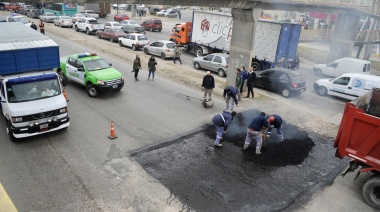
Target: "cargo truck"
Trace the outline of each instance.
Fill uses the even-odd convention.
[[[334,147],[337,148],[336,153],[336,157],[341,158],[347,157],[351,160],[347,169],[341,176],[345,176],[348,172],[352,172],[361,167],[357,174],[356,179],[360,173],[374,173],[364,184],[362,190],[362,194],[366,202],[372,207],[380,211],[380,128],[380,88],[373,88],[364,96],[352,102],[346,103],[338,132],[334,143]]]
[[[229,53],[230,49],[233,23],[233,16],[229,13],[222,13],[206,11],[194,11],[192,22],[178,24],[174,27],[170,37],[171,41],[178,43],[186,49],[195,53],[198,57],[215,52],[224,52]],[[256,26],[256,33],[253,48],[253,53],[252,66],[257,70],[263,70],[274,67],[284,67],[297,69],[299,61],[297,54],[297,48],[301,29],[301,25],[297,23],[283,23],[265,20],[260,20]]]
[[[85,5],[85,9],[88,10],[92,10],[99,15],[99,18],[104,18],[109,14],[111,13],[111,8],[110,3],[86,3]]]
[[[46,36],[21,23],[13,22],[15,23],[2,23],[0,29],[0,104],[1,114],[5,119],[7,132],[12,141],[16,141],[19,138],[27,137],[67,128],[69,125],[69,118],[67,106],[67,101],[64,95],[64,88],[59,79],[59,77],[53,69],[59,67],[59,46],[52,40]]]

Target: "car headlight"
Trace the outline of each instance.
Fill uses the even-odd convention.
[[[104,81],[102,80],[97,80],[98,85],[105,85]]]
[[[22,122],[22,117],[12,117],[12,121],[13,123]]]
[[[121,81],[123,82],[124,81],[124,77],[121,77]]]
[[[62,113],[68,112],[67,111],[67,107],[63,108],[61,108],[59,112]]]

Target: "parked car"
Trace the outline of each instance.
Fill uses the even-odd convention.
[[[228,54],[218,53],[214,53],[206,56],[204,56],[193,58],[193,62],[194,68],[198,70],[202,68],[214,72],[218,73],[218,75],[222,77],[226,76],[227,70],[228,70],[229,56]]]
[[[128,15],[126,14],[118,14],[114,16],[114,20],[117,21],[129,20],[130,19]]]
[[[94,18],[99,19],[99,14],[96,13],[92,10],[85,10],[80,13],[82,14],[86,17]]]
[[[39,18],[40,14],[40,11],[37,9],[33,9],[29,10],[29,12],[27,13],[27,17],[32,18]]]
[[[178,17],[178,12],[174,10],[167,10],[164,14],[165,17],[174,18]]]
[[[78,13],[79,14],[75,14],[71,16],[72,18],[72,22],[74,23],[80,20],[82,18],[83,18],[87,17],[82,14]]]
[[[144,27],[138,24],[133,24],[135,25],[130,25],[122,26],[122,30],[126,33],[137,33],[144,34],[146,33]]]
[[[140,48],[143,48],[144,46],[149,44],[149,40],[147,36],[143,34],[128,34],[123,37],[119,38],[119,45],[122,47],[126,46],[131,47],[133,51],[134,51]]]
[[[39,16],[40,21],[43,22],[49,22],[54,23],[54,18],[55,20],[56,16],[54,13],[47,13],[49,12],[45,13]]]
[[[302,77],[299,72],[283,68],[273,68],[268,70],[260,71],[255,71],[256,75],[255,86],[258,87],[274,91],[280,93],[286,98],[292,95],[298,95],[306,90],[306,81]]]
[[[160,19],[156,19],[152,18],[153,19],[148,19],[142,22],[144,23],[140,24],[143,26],[145,30],[150,30],[151,32],[155,30],[159,31],[160,33],[162,30],[162,21]]]
[[[54,21],[54,25],[61,27],[71,27],[71,28],[73,27],[72,18],[68,16],[57,16],[55,20]]]
[[[161,10],[155,14],[158,16],[164,16],[164,14],[166,11],[166,9],[162,10]]]
[[[159,56],[164,60],[167,58],[174,58],[174,48],[176,44],[174,42],[166,40],[161,40],[153,42],[149,45],[146,45],[144,48],[144,53],[146,54],[150,54],[154,55]]]
[[[120,24],[123,26],[130,25],[139,24],[133,20],[122,20],[124,21],[120,21]]]
[[[125,9],[127,6],[127,4],[114,4],[112,5],[113,9]]]
[[[102,30],[97,31],[96,34],[99,39],[105,38],[111,40],[109,41],[114,42],[116,41],[121,37],[122,37],[126,35],[121,29],[115,28],[105,28],[102,32]]]
[[[120,23],[118,22],[107,22],[104,24],[105,28],[116,28],[121,29],[122,27]]]

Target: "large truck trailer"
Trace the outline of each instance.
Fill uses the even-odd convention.
[[[233,22],[233,16],[229,13],[222,13],[206,11],[193,11],[193,21],[177,24],[174,28],[170,36],[170,40],[179,44],[189,51],[193,52],[198,56],[209,54],[215,52],[230,52]],[[296,63],[298,62],[297,48],[301,29],[301,25],[297,23],[288,23],[264,20],[257,22],[256,29],[255,39],[253,43],[253,53],[252,66],[257,70],[263,70],[277,66],[291,68],[298,68]]]

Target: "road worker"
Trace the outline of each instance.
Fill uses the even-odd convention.
[[[218,147],[222,147],[222,144],[220,144],[220,140],[222,139],[223,132],[227,132],[226,131],[233,118],[236,114],[236,112],[235,111],[229,112],[226,110],[225,109],[222,113],[218,114],[213,117],[212,121],[216,128],[217,133],[216,134],[216,138],[214,144],[214,146]]]
[[[231,103],[231,111],[233,111],[234,107],[234,103],[236,103],[236,107],[238,107],[238,100],[236,96],[237,92],[238,92],[236,88],[232,86],[228,86],[224,89],[223,96],[226,101],[226,110],[228,110],[230,105],[230,100],[232,100]]]
[[[262,139],[261,130],[264,128],[268,128],[268,122],[266,118],[265,117],[265,113],[263,112],[261,112],[258,116],[254,118],[248,127],[247,131],[247,135],[245,141],[244,146],[242,150],[244,151],[244,150],[248,149],[252,139],[255,141],[256,141],[256,154],[261,154]]]
[[[271,115],[267,120],[267,121],[269,124],[269,126],[267,132],[267,137],[268,139],[271,135],[271,132],[273,128],[276,128],[277,130],[277,134],[280,139],[283,140],[282,125],[282,119],[279,115],[275,114]]]

